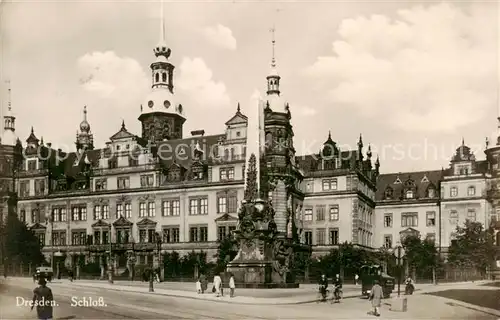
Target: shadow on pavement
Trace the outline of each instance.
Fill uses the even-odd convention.
[[[495,310],[500,310],[500,290],[491,290],[469,289],[452,289],[443,291],[431,293],[427,293],[428,295],[432,295],[460,301],[474,305]]]

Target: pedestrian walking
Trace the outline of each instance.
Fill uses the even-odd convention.
[[[234,297],[235,289],[235,283],[234,276],[231,272],[229,282],[230,293],[230,297],[232,298]]]
[[[203,294],[207,289],[208,285],[208,281],[205,275],[203,274],[202,273],[200,277],[201,287],[201,293]]]
[[[355,285],[358,285],[359,278],[358,274],[355,274]]]
[[[214,276],[213,285],[213,290],[212,290],[216,295],[218,298],[220,295],[222,280],[219,274],[217,274]]]
[[[39,280],[39,287],[35,288],[33,291],[34,294],[33,299],[31,306],[32,311],[35,305],[36,307],[38,319],[43,320],[48,320],[53,318],[53,304],[54,304],[52,292],[50,288],[46,286],[46,280],[42,276]]]
[[[373,309],[373,315],[377,316],[379,318],[380,314],[379,310],[381,306],[381,301],[383,297],[383,291],[377,280],[375,280],[373,286],[371,290],[370,298]]]
[[[198,294],[201,294],[202,292],[202,287],[200,279],[198,277],[198,280],[196,282],[196,290]]]

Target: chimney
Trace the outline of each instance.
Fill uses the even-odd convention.
[[[191,135],[194,136],[204,136],[205,132],[202,128],[201,130],[197,130],[191,131]]]

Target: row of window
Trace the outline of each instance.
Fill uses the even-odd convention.
[[[401,213],[401,227],[418,227],[418,213]],[[431,227],[436,226],[436,215],[435,211],[427,211],[426,214],[426,226]],[[393,213],[384,213],[384,227],[388,228],[393,226]],[[450,222],[457,225],[459,217],[457,210],[450,210],[449,214]],[[476,221],[477,215],[475,209],[467,209],[467,219],[471,221]]]
[[[93,235],[87,235],[86,231],[76,231],[72,232],[71,245],[109,244],[110,239],[108,230],[95,230]],[[189,226],[189,242],[208,242],[208,226],[205,225]],[[170,227],[163,227],[161,236],[163,243],[180,243],[180,230],[179,226],[172,226]],[[139,234],[138,243],[154,243],[156,239],[156,233],[155,229],[148,229],[144,228],[139,230]],[[116,243],[130,243],[132,239],[131,234],[131,229],[127,228],[116,229]],[[54,231],[52,235],[52,244],[55,246],[66,246],[66,231]],[[236,230],[236,226],[231,225],[229,226],[218,226],[217,232],[217,239],[220,241],[231,235],[232,232]],[[42,245],[45,245],[45,233],[38,233],[37,235]]]
[[[220,181],[225,181],[234,180],[234,167],[228,167],[224,168],[220,168],[219,175],[220,173]],[[154,174],[146,174],[140,176],[140,186],[144,188],[147,187],[153,187],[155,184]],[[130,188],[130,177],[117,177],[117,189],[126,189]],[[95,190],[100,191],[107,190],[107,178],[95,179]]]
[[[391,235],[384,235],[384,239],[383,246],[386,248],[393,248],[394,241],[393,240],[393,236]],[[428,233],[426,236],[426,240],[430,241],[435,242],[436,236],[436,234],[434,233]]]
[[[238,201],[236,193],[224,193],[217,196],[217,213],[237,213]],[[204,197],[189,200],[189,215],[208,215],[208,198]],[[162,217],[175,216],[180,216],[180,200],[173,199],[171,200],[163,200],[161,204]],[[155,201],[139,202],[139,217],[155,217]],[[87,221],[87,206],[74,206],[71,210],[71,221]],[[123,217],[128,218],[132,218],[132,207],[130,202],[125,203],[117,203],[115,218]],[[93,220],[106,219],[110,219],[110,214],[109,205],[94,205]],[[52,209],[52,217],[54,222],[65,222],[67,218],[65,207],[56,207]],[[32,209],[31,216],[31,222],[38,223],[44,222],[39,209]],[[25,210],[20,210],[20,220],[26,223],[26,214]]]
[[[35,189],[34,187],[35,196],[44,196],[46,187],[45,183],[45,179],[36,179],[35,181],[34,179]],[[22,197],[26,197],[30,196],[30,181],[26,180],[24,181],[20,181],[19,186],[19,196]]]
[[[337,205],[329,205],[328,210],[328,219],[331,221],[338,221],[339,219],[339,206]],[[316,206],[316,221],[325,221],[326,211],[326,205],[322,206]],[[304,211],[304,221],[313,221],[313,209],[311,208],[305,208]]]
[[[339,243],[339,230],[337,229],[332,229],[328,230],[328,239],[327,236],[327,230],[325,229],[317,229],[316,232],[316,238],[314,244],[313,241],[313,231],[310,230],[304,231],[304,243],[308,245],[328,245],[326,244],[333,245],[338,245]]]
[[[475,196],[476,194],[476,190],[475,186],[469,186],[467,189],[467,196]],[[458,197],[458,188],[453,186],[453,187],[450,188],[450,197]]]
[[[401,213],[401,227],[418,227],[418,213]],[[436,215],[435,211],[428,211],[426,214],[426,226],[436,226]],[[384,213],[384,227],[388,228],[393,226],[393,213]]]

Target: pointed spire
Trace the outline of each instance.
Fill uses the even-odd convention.
[[[32,125],[31,128],[31,134],[34,134],[34,129]]]
[[[361,148],[363,147],[362,134],[360,134],[358,142],[358,147]]]
[[[329,141],[331,138],[331,130],[329,130],[328,137]]]
[[[84,119],[83,117],[84,121],[87,121],[87,108],[85,105],[83,109]]]
[[[270,30],[270,31],[272,34],[272,55],[271,64],[271,68],[275,69],[276,67],[275,50],[275,26],[273,26]]]
[[[164,13],[164,5],[163,0],[161,0],[161,12],[160,29],[160,43],[165,43],[165,30]]]
[[[237,113],[240,113],[241,109],[240,108],[240,104],[238,101],[237,108]]]
[[[44,143],[43,136],[41,136],[40,142],[40,146],[41,144],[43,147]]]
[[[370,159],[372,156],[371,146],[369,143],[367,153],[367,157]]]
[[[464,137],[462,137],[462,146],[466,145],[465,144],[464,141]]]
[[[122,130],[126,130],[124,119],[122,119],[121,131]]]

